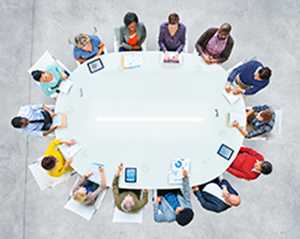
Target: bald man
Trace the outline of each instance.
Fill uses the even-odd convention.
[[[232,26],[228,23],[224,23],[218,28],[211,28],[202,34],[198,40],[195,46],[196,49],[199,54],[207,64],[214,64],[218,63],[220,64],[226,61],[229,57],[231,53],[234,43],[234,41],[230,34]]]

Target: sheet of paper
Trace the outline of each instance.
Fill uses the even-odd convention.
[[[68,159],[73,158],[82,148],[83,147],[79,144],[77,142],[76,144],[69,146],[65,145],[65,144],[58,146],[58,147],[65,158]]]
[[[121,211],[116,207],[115,206],[113,217],[113,223],[142,223],[143,219],[143,209],[142,209],[137,213],[125,213]]]
[[[126,55],[123,55],[122,58],[122,64],[123,68],[127,69],[130,68],[134,68],[138,67],[142,65],[142,55],[140,54],[130,54]]]
[[[227,93],[225,89],[223,89],[223,92],[222,92],[227,101],[231,104],[235,104],[236,102],[240,100],[241,96],[242,95],[234,95],[231,93]]]
[[[60,93],[61,92],[65,94],[68,94],[69,93],[71,89],[74,84],[73,81],[69,80],[64,80],[64,82],[63,80],[59,86]]]
[[[232,123],[235,121],[236,121],[241,125],[243,126],[245,124],[244,119],[244,115],[240,113],[233,112],[229,112],[231,113],[228,113],[227,118],[227,125],[230,127],[232,127]]]
[[[190,169],[190,165],[191,163],[189,159],[176,159],[171,162],[171,168],[169,172],[168,178],[169,180],[169,184],[181,184],[182,182],[182,169],[186,169],[189,173]]]

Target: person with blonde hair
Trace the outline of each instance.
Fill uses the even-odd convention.
[[[89,180],[93,173],[91,172],[86,173],[85,175],[81,176],[79,180],[74,187],[72,191],[73,199],[78,202],[87,206],[92,205],[96,202],[97,198],[101,192],[105,190],[107,187],[106,179],[104,169],[103,167],[99,167],[99,173],[100,177],[99,179],[101,183],[100,185]]]
[[[100,39],[99,37],[95,35],[90,35],[85,33],[81,33],[76,36],[74,40],[74,44],[73,55],[76,60],[77,61],[81,64],[90,59],[96,56],[100,56],[100,55],[104,54],[104,44]]]

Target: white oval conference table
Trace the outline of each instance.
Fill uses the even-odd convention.
[[[244,139],[237,130],[228,127],[226,120],[228,112],[242,113],[246,122],[245,109],[245,104],[242,98],[234,104],[230,104],[222,94],[228,73],[219,65],[206,65],[197,54],[182,54],[183,58],[182,64],[167,64],[161,62],[162,52],[147,52],[110,53],[100,57],[104,65],[104,69],[95,73],[91,74],[86,63],[79,66],[71,75],[74,85],[68,94],[60,94],[57,100],[56,112],[67,112],[68,128],[56,130],[56,137],[62,139],[74,139],[83,147],[73,158],[72,166],[80,174],[86,173],[94,162],[103,163],[108,181],[111,184],[117,166],[122,162],[125,167],[137,167],[137,183],[125,183],[124,172],[120,182],[120,187],[158,189],[179,187],[169,183],[168,176],[172,161],[181,158],[189,159],[191,163],[190,178],[191,185],[202,184],[222,174],[235,158]],[[121,58],[122,54],[142,54],[142,66],[132,69],[124,69],[121,65]],[[229,161],[216,154],[221,144],[226,144],[235,151]]]

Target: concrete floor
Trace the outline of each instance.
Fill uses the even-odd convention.
[[[0,199],[1,203],[0,224],[0,238],[24,239],[103,238],[214,238],[249,239],[300,238],[300,202],[300,182],[296,176],[300,174],[299,147],[300,132],[297,127],[300,110],[300,84],[299,80],[300,50],[300,34],[299,28],[300,1],[294,0],[279,1],[263,0],[232,1],[198,0],[183,1],[177,0],[152,1],[140,0],[105,0],[94,1],[66,0],[1,0],[0,5],[0,66],[1,113],[0,124]],[[232,55],[225,67],[230,67],[242,59],[255,56],[273,69],[273,77],[267,89],[253,97],[247,97],[248,104],[267,103],[283,110],[283,130],[281,135],[269,141],[245,143],[264,154],[274,164],[274,172],[268,177],[262,177],[254,182],[241,181],[228,176],[242,196],[242,203],[240,207],[218,215],[204,211],[194,200],[195,219],[189,226],[182,228],[174,224],[155,224],[152,220],[152,207],[148,204],[143,225],[112,224],[112,194],[108,195],[102,208],[90,223],[63,209],[72,180],[52,190],[41,192],[27,168],[28,164],[41,155],[47,144],[46,140],[28,137],[19,134],[10,127],[10,120],[21,105],[31,103],[52,102],[44,97],[27,74],[27,68],[47,49],[73,70],[75,66],[67,39],[77,33],[90,31],[96,25],[109,50],[112,50],[113,27],[121,25],[123,14],[129,10],[136,11],[148,29],[148,49],[152,50],[157,48],[156,37],[159,24],[166,19],[168,13],[175,11],[179,13],[188,30],[189,40],[189,51],[193,52],[193,46],[199,34],[209,27],[218,25],[226,21],[233,24],[233,34],[236,44]]]

